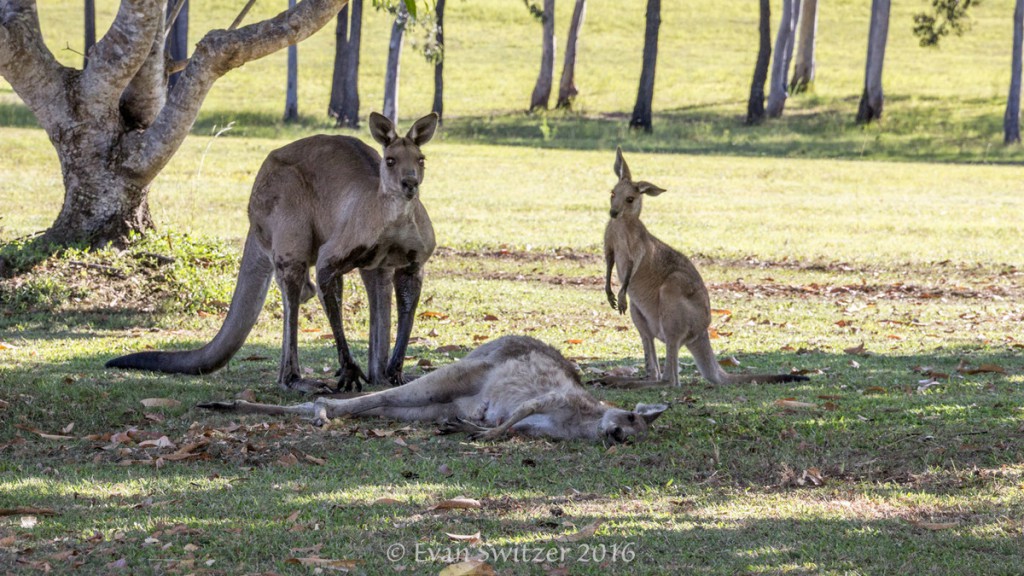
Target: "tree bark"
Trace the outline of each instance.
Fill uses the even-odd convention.
[[[865,72],[865,79],[864,90],[859,105],[856,119],[857,123],[869,123],[874,120],[882,118],[884,99],[882,85],[882,75],[890,12],[890,0],[872,0],[871,14]]]
[[[290,44],[287,50],[287,66],[286,99],[283,121],[287,123],[292,122],[296,122],[299,120],[297,87],[297,46],[294,44]],[[288,0],[289,9],[294,9],[296,0]]]
[[[328,116],[337,120],[341,118],[341,112],[344,103],[348,42],[347,36],[348,32],[349,6],[347,5],[338,13],[335,31],[335,56],[333,68],[332,81],[328,107]]]
[[[566,49],[559,89],[558,99],[556,104],[556,108],[571,108],[573,101],[578,94],[578,90],[575,84],[575,68],[578,50],[579,36],[584,21],[586,0],[576,0],[574,10],[567,37]]]
[[[363,0],[351,0],[351,15],[345,67],[344,97],[337,125],[352,128],[358,128],[360,119],[360,101],[358,89],[358,78],[360,62],[361,26],[363,7]]]
[[[90,50],[84,71],[61,66],[42,40],[35,0],[7,0],[0,4],[0,72],[44,128],[60,159],[65,189],[64,205],[43,239],[45,243],[102,245],[111,242],[122,243],[131,231],[140,231],[152,226],[146,199],[149,185],[172,157],[187,136],[204,99],[215,80],[232,69],[307,38],[335,16],[346,0],[304,0],[276,17],[233,30],[213,30],[200,40],[174,88],[168,94],[165,73],[164,30],[166,0],[123,0],[107,33]]]
[[[795,94],[801,93],[812,89],[815,76],[815,48],[817,25],[817,0],[802,0],[801,12],[799,20],[799,38],[796,53],[796,60],[793,74],[790,84],[790,91]]]
[[[440,51],[440,59],[435,62],[434,73],[434,98],[432,107],[432,111],[438,115],[438,122],[443,124],[443,95],[444,91],[443,78],[444,54],[445,56],[443,26],[444,20],[445,0],[437,0],[435,5],[436,23],[436,35],[435,39]]]
[[[773,118],[777,118],[782,116],[787,96],[787,77],[792,50],[794,33],[799,7],[799,0],[783,0],[780,25],[777,33],[774,52],[775,57],[771,67],[770,91],[767,102],[767,116]]]
[[[771,53],[770,14],[770,0],[760,0],[759,19],[759,48],[748,102],[746,123],[751,126],[763,121],[765,113],[764,103],[765,95],[764,89],[767,80]]]
[[[189,4],[188,0],[184,0],[180,10],[171,25],[166,41],[166,51],[171,61],[185,61],[188,57],[188,32]],[[168,77],[168,90],[172,90],[181,72],[175,72]],[[174,1],[168,3],[168,19],[174,16],[171,12],[174,7]]]
[[[652,131],[652,105],[654,92],[655,72],[657,59],[658,37],[661,20],[660,15],[660,0],[648,0],[646,12],[645,39],[643,53],[643,61],[636,102],[629,124],[630,128],[641,128],[648,133]]]
[[[1022,69],[1022,49],[1024,49],[1024,0],[1016,0],[1013,18],[1013,52],[1011,62],[1011,79],[1007,104],[1004,119],[1004,144],[1017,144],[1021,143],[1020,130],[1020,112]]]
[[[87,64],[89,51],[96,42],[95,13],[95,0],[85,0],[84,5],[84,33],[85,37],[84,42],[84,52],[83,50],[84,60],[83,67]]]
[[[391,33],[385,79],[383,111],[383,115],[396,124],[398,119],[398,105],[400,58],[402,47],[402,42],[408,15],[404,2],[400,2]]]
[[[540,70],[531,97],[530,112],[539,108],[547,109],[553,83],[555,51],[555,36],[554,32],[555,16],[555,0],[544,0],[544,4],[542,20],[542,28],[543,38]]]

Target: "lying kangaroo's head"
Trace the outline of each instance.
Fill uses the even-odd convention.
[[[431,113],[416,121],[405,137],[398,136],[393,123],[385,116],[372,111],[369,118],[370,131],[375,140],[383,146],[382,154],[383,158],[380,168],[381,186],[386,193],[411,200],[416,198],[424,173],[424,156],[419,148],[431,139],[436,129],[438,118],[437,113]]]
[[[637,404],[636,408],[632,411],[615,408],[609,408],[602,416],[599,431],[606,444],[623,443],[634,437],[640,438],[645,435],[650,424],[669,408],[664,404]]]
[[[619,181],[614,187],[611,194],[611,205],[610,214],[611,218],[618,218],[619,216],[639,218],[642,206],[642,196],[646,194],[652,196],[657,196],[665,190],[645,181],[634,182],[631,178],[630,171],[623,157],[621,148],[617,148],[614,172],[619,177]]]

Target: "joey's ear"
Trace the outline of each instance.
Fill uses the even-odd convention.
[[[375,112],[371,112],[368,121],[371,134],[375,140],[383,146],[388,146],[398,138],[394,125],[387,117]]]
[[[638,403],[634,411],[635,413],[643,418],[647,424],[649,424],[656,420],[662,413],[669,409],[669,405],[665,404],[648,404]]]
[[[645,194],[651,196],[657,196],[666,191],[665,190],[651,183],[644,181],[640,181],[636,183],[636,184],[640,193]]]
[[[438,115],[433,112],[416,121],[407,134],[406,138],[412,140],[417,146],[421,146],[431,140],[435,132],[438,122]]]
[[[616,154],[616,158],[614,166],[614,172],[619,177],[620,181],[625,180],[630,180],[631,176],[630,171],[626,163],[622,154],[621,147],[617,147]]]

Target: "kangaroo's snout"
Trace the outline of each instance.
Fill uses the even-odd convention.
[[[417,194],[419,182],[415,177],[406,176],[401,179],[401,186],[403,191],[408,199],[412,199]]]
[[[611,218],[617,218],[618,214],[619,216],[619,211],[615,209],[611,209],[609,212]]]

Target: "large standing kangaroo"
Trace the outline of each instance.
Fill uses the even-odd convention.
[[[240,400],[198,404],[202,408],[249,413],[303,415],[323,424],[328,418],[347,416],[375,416],[407,421],[443,421],[448,432],[468,432],[477,438],[495,440],[510,432],[561,439],[602,440],[606,443],[619,443],[645,435],[650,424],[669,407],[664,404],[638,404],[633,411],[615,408],[597,400],[582,387],[576,368],[554,348],[532,337],[506,336],[482,345],[459,361],[427,374],[404,386],[346,399],[319,398],[315,401],[291,406],[252,403]]]
[[[282,349],[278,386],[308,392],[320,388],[320,382],[301,379],[297,348],[299,304],[314,294],[307,271],[315,264],[317,287],[336,342],[339,361],[339,390],[361,389],[361,381],[403,383],[402,367],[423,282],[423,266],[436,247],[432,225],[418,194],[424,173],[424,157],[419,148],[433,136],[439,118],[433,113],[416,121],[405,137],[398,136],[390,119],[372,112],[369,119],[371,135],[383,148],[384,157],[355,137],[318,135],[302,139],[271,152],[260,168],[253,186],[248,211],[250,224],[235,290],[224,325],[212,341],[196,351],[140,352],[109,360],[107,367],[142,369],[174,373],[203,374],[222,368],[244,343],[263,306],[272,276],[277,280],[283,299],[284,321]],[[343,275],[358,267],[368,294],[370,319],[368,380],[352,358],[342,328]],[[397,299],[398,327],[394,351],[386,364],[390,333],[391,284]]]
[[[632,387],[660,384],[678,386],[678,355],[680,347],[686,346],[692,354],[702,376],[715,384],[754,382],[784,382],[809,380],[803,376],[784,374],[728,374],[720,367],[710,343],[708,332],[711,316],[708,291],[698,271],[689,259],[651,234],[640,220],[643,195],[656,196],[665,191],[646,181],[634,182],[619,148],[613,168],[620,181],[612,189],[610,219],[605,230],[604,244],[606,268],[605,289],[609,304],[623,315],[628,309],[641,338],[645,358],[646,378],[606,378],[605,382]],[[666,355],[664,372],[659,365],[654,344],[655,337],[666,344]],[[612,270],[617,266],[620,288],[617,298],[611,287]],[[633,300],[631,308],[627,302],[627,296]]]

